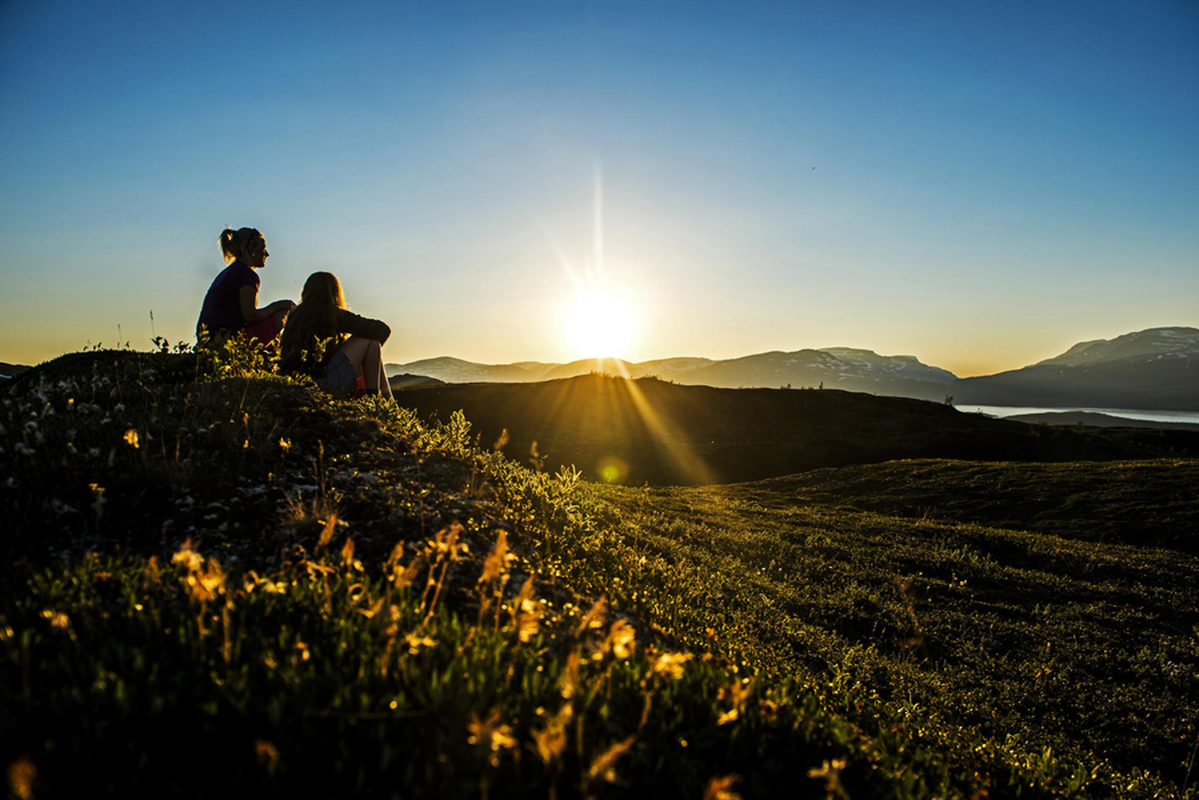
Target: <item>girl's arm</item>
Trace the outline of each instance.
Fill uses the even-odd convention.
[[[293,302],[285,299],[276,301],[262,308],[257,308],[257,288],[251,284],[243,285],[239,292],[240,312],[244,321],[249,324],[260,322],[282,311],[289,310],[295,306]]]
[[[335,314],[339,332],[358,336],[377,341],[382,344],[387,341],[391,333],[389,326],[379,320],[366,318],[344,309],[338,309]]]

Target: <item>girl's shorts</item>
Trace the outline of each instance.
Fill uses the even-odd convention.
[[[348,392],[355,390],[359,385],[359,380],[354,366],[343,352],[338,351],[332,358],[325,369],[322,380],[333,388]]]

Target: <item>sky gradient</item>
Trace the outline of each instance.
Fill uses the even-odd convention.
[[[1192,2],[962,3],[548,3],[410,4],[106,3],[7,0],[0,7],[0,361],[33,363],[98,342],[147,348],[152,334],[190,341],[204,292],[222,265],[216,239],[224,225],[259,227],[271,247],[259,303],[298,295],[309,272],[329,269],[340,276],[352,309],[391,324],[388,362],[448,355],[489,363],[582,358],[564,317],[586,276],[632,304],[625,358],[732,357],[768,351],[845,345],[914,356],[964,376],[1015,368],[1058,354],[1077,342],[1168,324],[1199,326],[1199,7]]]

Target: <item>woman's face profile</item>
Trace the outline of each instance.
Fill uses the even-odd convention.
[[[260,268],[264,266],[269,254],[264,237],[259,236],[254,238],[246,244],[245,251],[250,267]]]

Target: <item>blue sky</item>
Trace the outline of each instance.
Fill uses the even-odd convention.
[[[962,374],[998,371],[1054,355],[1075,343],[1156,325],[1199,325],[1199,9],[1194,3],[652,3],[200,4],[5,1],[0,18],[0,360],[32,363],[91,343],[147,345],[152,330],[174,341],[190,338],[203,293],[221,265],[215,238],[225,224],[263,229],[273,255],[262,275],[262,302],[297,295],[307,274],[320,268],[337,272],[356,311],[391,323],[388,361],[452,355],[479,361],[566,360],[581,356],[563,318],[577,289],[570,277],[590,274],[634,307],[623,356],[636,360],[681,355],[732,357],[766,350],[845,345],[911,355]]]

